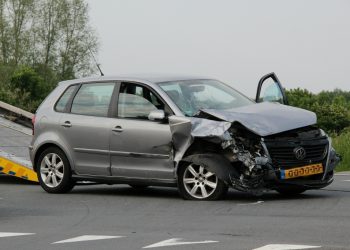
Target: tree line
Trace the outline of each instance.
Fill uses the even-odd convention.
[[[98,45],[98,40],[95,32],[89,23],[88,4],[83,0],[0,0],[0,99],[33,112],[42,100],[54,87],[58,81],[84,76],[97,71],[92,61],[92,53],[97,53]]]
[[[339,134],[345,130],[350,129],[350,91],[345,91],[338,89],[331,91],[323,91],[317,94],[315,94],[305,89],[295,88],[297,89],[291,89],[286,91],[287,96],[289,103],[289,105],[306,109],[315,112],[317,115],[318,121],[318,125],[325,130],[330,133]]]

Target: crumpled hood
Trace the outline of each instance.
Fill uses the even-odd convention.
[[[275,103],[261,103],[228,110],[203,109],[195,117],[169,116],[170,129],[172,134],[173,143],[175,150],[174,160],[177,164],[181,160],[186,151],[191,145],[195,138],[204,138],[215,143],[219,143],[226,140],[230,140],[231,136],[228,130],[235,123],[239,123],[254,133],[262,137],[279,133],[307,126],[316,124],[317,121],[315,113],[298,108],[283,105]]]
[[[204,109],[200,111],[199,116],[203,113],[213,116],[221,120],[230,122],[232,123],[237,122],[241,124],[249,130],[260,136],[267,136],[307,126],[317,124],[317,119],[316,114],[313,112],[298,108],[284,105],[277,103],[271,103],[266,102],[260,103],[228,110],[224,110]]]

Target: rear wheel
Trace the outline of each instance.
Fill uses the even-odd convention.
[[[226,194],[228,189],[227,185],[217,177],[214,173],[207,170],[204,166],[191,163],[189,163],[179,168],[178,181],[178,186],[180,193],[184,199],[193,200],[217,200],[221,198]]]
[[[280,194],[284,196],[294,196],[304,193],[307,189],[300,187],[280,187],[282,188],[277,188],[276,191]]]
[[[66,156],[62,150],[54,147],[50,147],[42,152],[38,160],[38,166],[37,173],[39,182],[42,188],[46,191],[50,193],[65,193],[70,191],[74,186],[74,182],[71,176],[71,170],[69,162]]]

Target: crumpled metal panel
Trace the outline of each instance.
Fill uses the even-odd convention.
[[[182,158],[186,151],[192,143],[195,137],[201,138],[205,138],[213,142],[219,143],[222,141],[231,139],[230,134],[226,131],[230,128],[231,124],[230,122],[219,121],[215,121],[207,119],[191,117],[170,116],[169,119],[170,129],[172,134],[175,151],[174,160],[175,162],[179,162]]]
[[[220,110],[206,109],[199,111],[218,118],[224,121],[237,122],[241,124],[249,130],[258,135],[263,137],[307,126],[317,124],[317,118],[315,113],[310,111],[277,103],[271,103],[265,102],[241,107],[229,110]]]
[[[221,110],[205,109],[200,111],[199,116],[202,114],[208,114],[221,120],[219,121],[195,117],[169,116],[170,129],[172,134],[175,151],[174,160],[177,164],[181,160],[186,151],[194,141],[194,138],[204,138],[215,143],[220,143],[223,141],[232,139],[227,130],[231,127],[232,123],[239,123],[254,133],[260,136],[267,136],[307,126],[316,124],[317,120],[315,113],[298,108],[274,103],[260,103],[229,110]]]

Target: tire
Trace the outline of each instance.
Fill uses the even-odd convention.
[[[305,192],[307,189],[300,187],[283,187],[285,188],[280,187],[282,188],[277,188],[276,190],[280,195],[287,196],[296,196],[301,194]]]
[[[49,147],[40,154],[37,164],[37,174],[39,182],[41,186],[46,192],[51,193],[66,193],[70,191],[74,187],[75,183],[71,176],[71,168],[68,160],[66,156],[63,151],[58,148],[54,147]]]
[[[186,163],[180,167],[178,174],[178,187],[180,194],[184,199],[189,200],[218,200],[224,197],[228,190],[228,186],[222,181],[213,173],[207,170],[204,166],[198,165],[191,163]]]
[[[140,190],[144,189],[150,186],[146,185],[138,184],[129,184],[129,186],[135,189]]]

